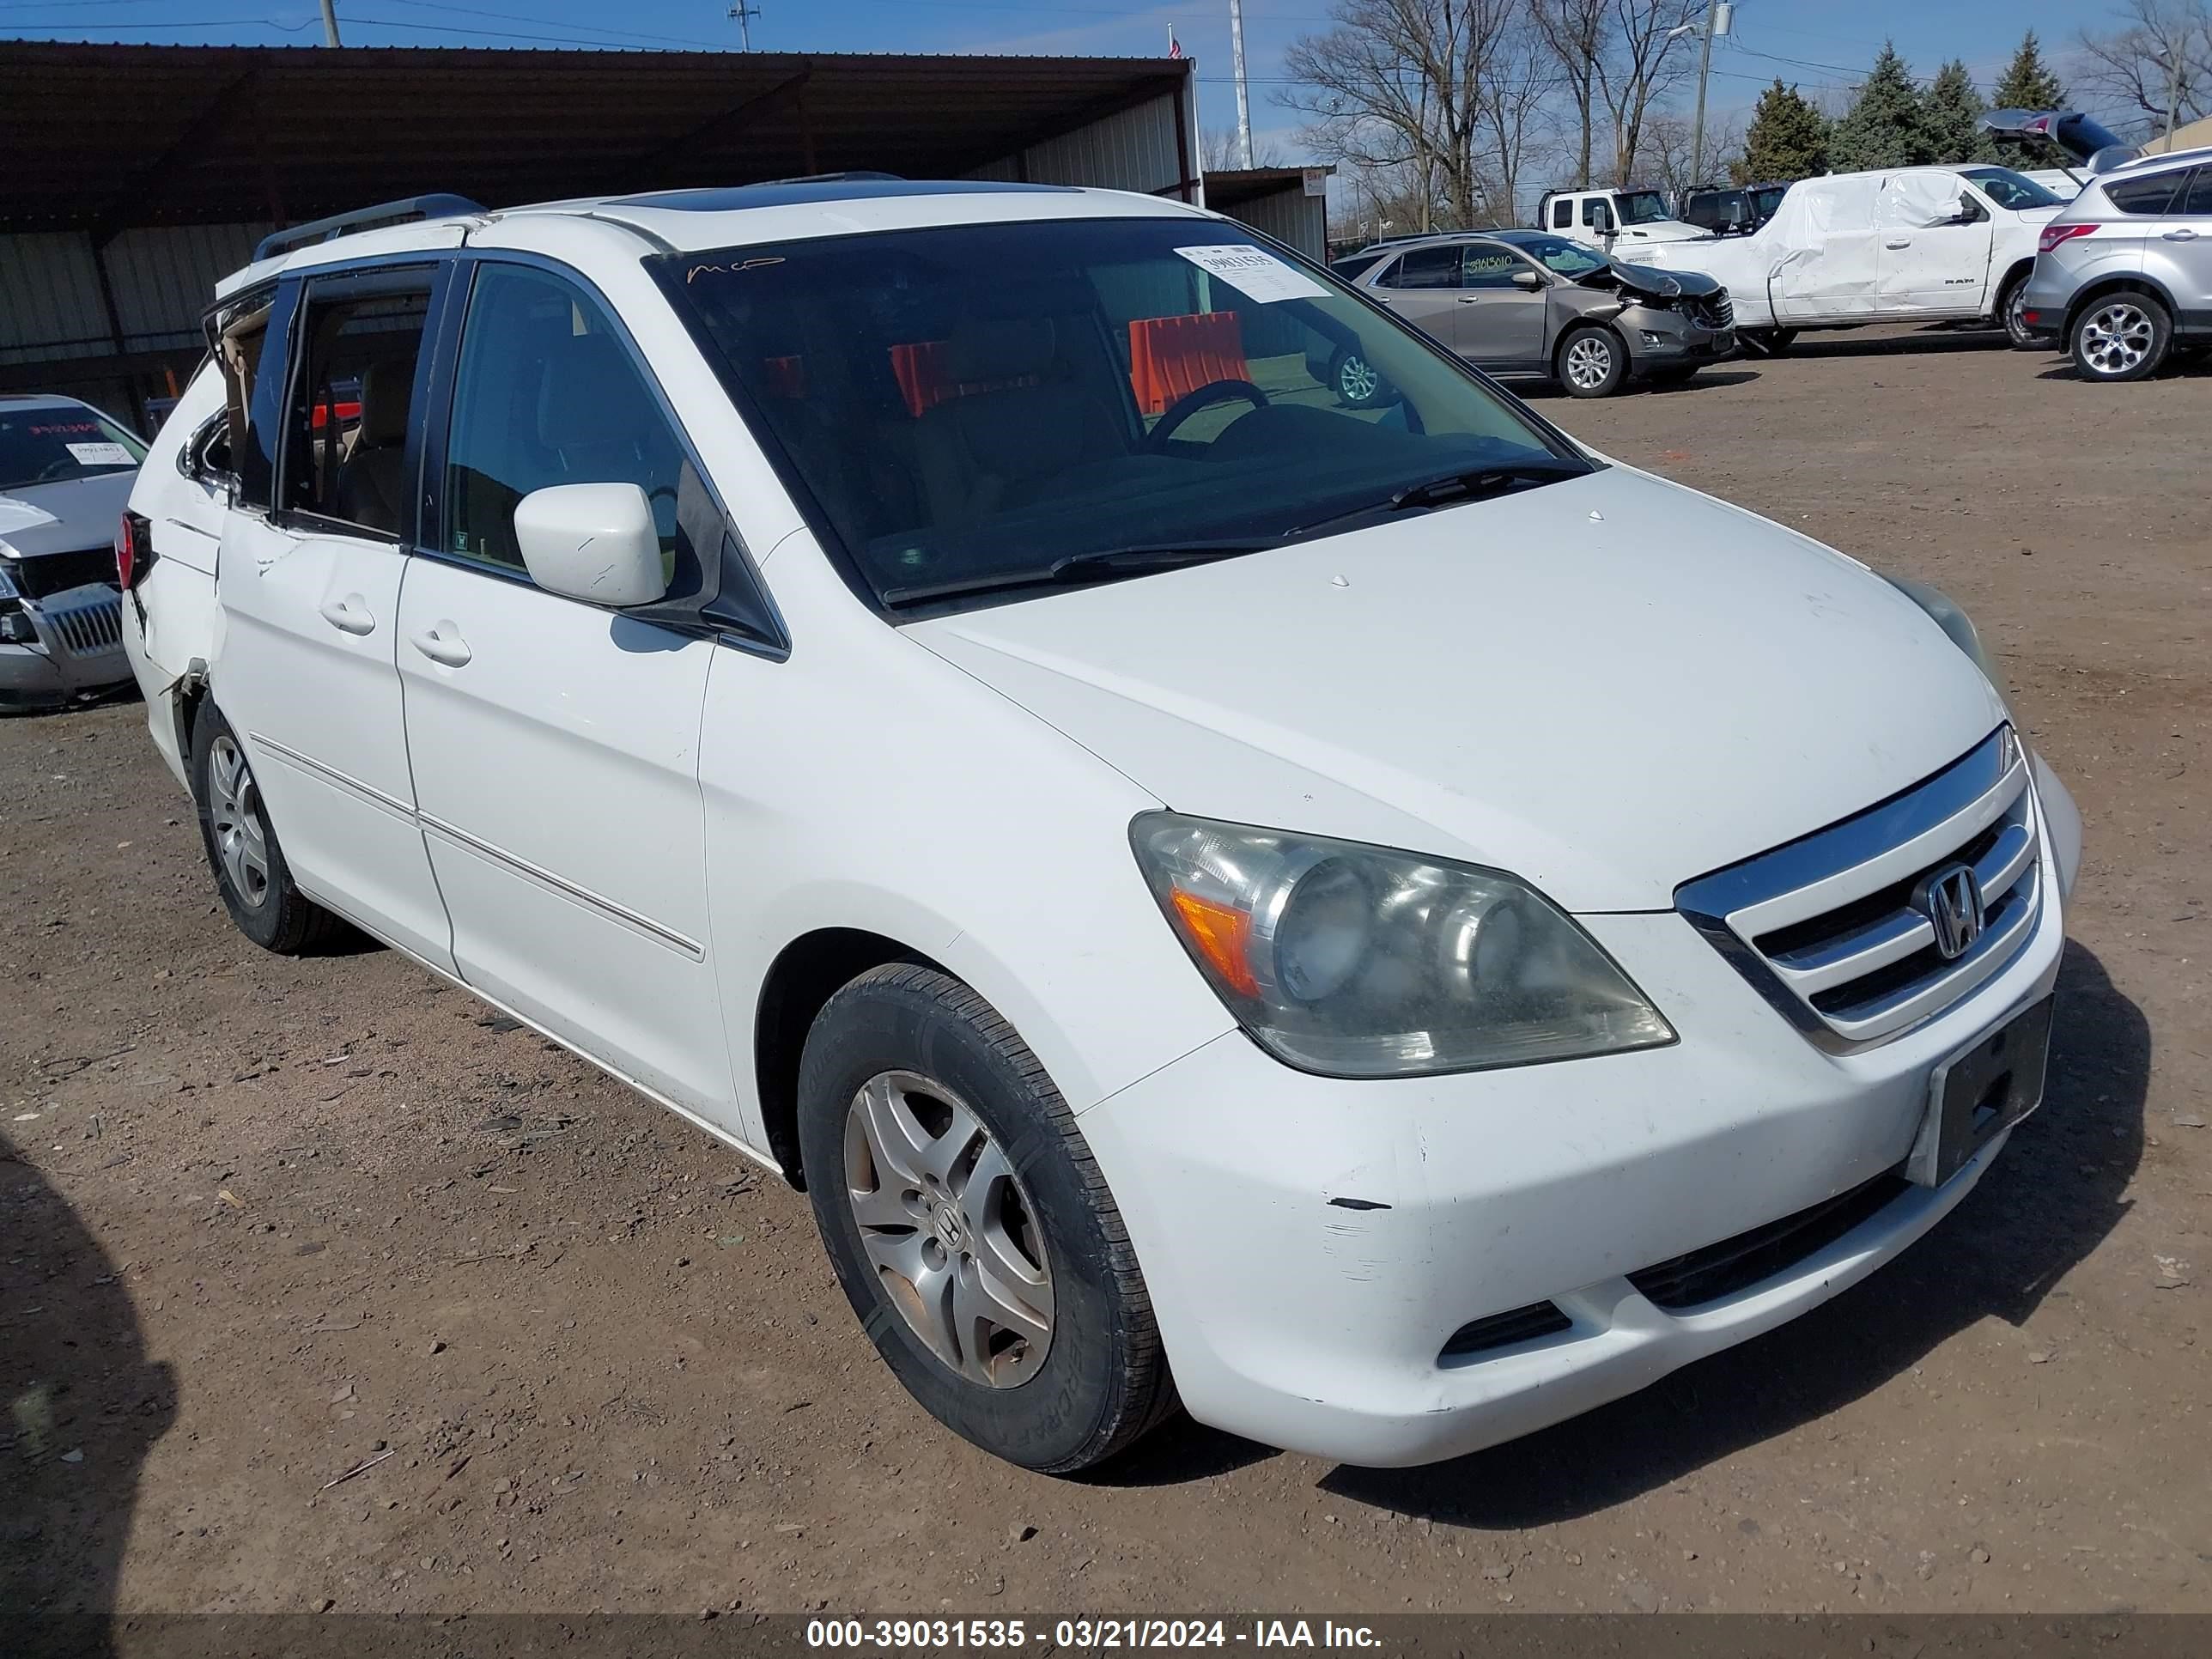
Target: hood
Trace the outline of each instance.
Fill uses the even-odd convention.
[[[21,557],[112,544],[137,474],[135,470],[17,487],[0,494],[0,542]]]
[[[907,625],[908,636],[997,689],[1178,811],[1432,853],[1509,870],[1579,911],[1668,909],[1678,884],[1836,821],[1903,789],[1966,752],[2005,718],[1988,681],[1915,604],[1860,565],[1753,514],[1624,468],[1267,552]]]
[[[1660,298],[1672,298],[1680,295],[1703,296],[1718,293],[1723,284],[1706,273],[1686,270],[1675,270],[1615,260],[1610,270],[1623,289]],[[1587,277],[1582,279],[1587,285],[1590,279]]]
[[[1616,234],[1614,246],[1633,248],[1638,243],[1652,243],[1703,239],[1711,235],[1711,232],[1686,222],[1673,220],[1656,220],[1620,228]]]

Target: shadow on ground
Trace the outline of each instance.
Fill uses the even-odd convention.
[[[0,1646],[27,1654],[104,1652],[104,1617],[112,1610],[143,1459],[175,1418],[176,1388],[168,1365],[149,1362],[136,1313],[118,1270],[71,1206],[3,1135],[0,1138],[0,1395],[8,1410],[0,1431],[0,1604],[9,1628]]]
[[[2069,944],[2060,978],[2050,1079],[2043,1108],[2023,1125],[1977,1189],[1936,1229],[1874,1277],[1781,1329],[1688,1367],[1640,1393],[1553,1429],[1448,1463],[1401,1472],[1337,1468],[1321,1484],[1347,1499],[1480,1529],[1506,1529],[1555,1523],[1615,1505],[1743,1449],[1815,1420],[1883,1386],[1951,1337],[1991,1314],[2017,1327],[2108,1234],[2128,1208],[2123,1194],[2141,1158],[2153,1039],[2142,1011],[2114,987],[2093,953]]]

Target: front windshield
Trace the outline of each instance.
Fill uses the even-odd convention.
[[[1664,196],[1658,191],[1633,191],[1620,193],[1618,198],[1622,223],[1628,225],[1645,224],[1670,219],[1672,216]]]
[[[1991,166],[1962,169],[1963,176],[1972,180],[1998,205],[2014,210],[2061,205],[2061,198],[2038,183],[2011,169]]]
[[[135,469],[145,453],[140,442],[114,422],[88,407],[71,405],[0,406],[0,490]]]
[[[1584,246],[1557,236],[1531,235],[1515,238],[1512,246],[1556,273],[1574,279],[1608,268],[1609,260]]]
[[[1413,485],[1519,467],[1521,482],[1586,468],[1579,454],[1459,362],[1321,272],[1291,264],[1227,223],[1176,216],[938,227],[663,256],[658,271],[731,386],[880,598],[890,605],[981,602],[1025,583],[1139,574],[1148,556],[1253,550],[1395,502]]]

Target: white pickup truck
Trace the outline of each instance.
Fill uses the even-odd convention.
[[[1657,243],[1707,239],[1711,232],[1675,217],[1666,194],[1656,189],[1589,188],[1547,191],[1539,202],[1534,228],[1576,240],[1624,261],[1644,264],[1648,249]]]
[[[1844,328],[1891,321],[1985,319],[2003,325],[2018,344],[2028,337],[2018,312],[2041,229],[2061,209],[2058,197],[2017,172],[1996,166],[1907,168],[1828,175],[1793,184],[1772,220],[1751,235],[1664,240],[1638,249],[1638,263],[1711,275],[1730,290],[1741,341],[1753,351],[1778,352],[1802,329]]]

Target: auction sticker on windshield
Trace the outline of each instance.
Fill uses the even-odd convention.
[[[1328,290],[1265,250],[1249,244],[1177,247],[1175,252],[1255,301],[1268,303],[1295,299],[1324,298]]]
[[[123,444],[109,441],[70,442],[65,446],[70,454],[79,464],[86,465],[129,465],[133,464],[131,454]]]

